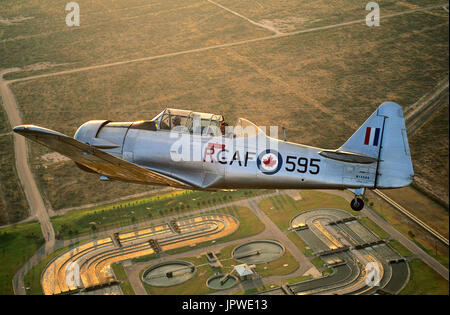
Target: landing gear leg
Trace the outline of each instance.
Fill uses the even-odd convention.
[[[355,211],[361,211],[364,207],[364,201],[360,198],[357,196],[362,196],[364,193],[365,188],[360,188],[356,189],[348,189],[354,193],[354,198],[350,203],[351,208]]]

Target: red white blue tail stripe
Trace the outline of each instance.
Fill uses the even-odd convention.
[[[364,142],[364,145],[369,145],[378,146],[379,142],[380,134],[380,128],[367,127],[366,130]]]

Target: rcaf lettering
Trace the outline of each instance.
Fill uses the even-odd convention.
[[[229,151],[224,149],[225,150],[222,150],[218,151],[217,156],[217,161],[222,164],[227,164],[227,160],[226,153],[230,152]]]
[[[243,153],[244,159],[242,162],[240,150],[235,151],[231,154],[229,150],[225,149],[225,144],[209,143],[205,149],[204,157],[202,162],[209,162],[213,163],[216,161],[221,164],[225,165],[226,164],[233,165],[233,164],[241,166],[247,167],[249,161],[255,161],[256,152],[252,152],[246,151],[244,155]],[[229,158],[231,155],[231,159]]]
[[[215,152],[216,147],[218,149],[224,150],[225,148],[225,144],[212,143],[208,143],[207,147],[206,147],[204,155],[203,162],[206,162],[207,155],[209,158],[211,163],[213,163],[213,155]]]
[[[245,155],[245,163],[244,165],[246,168],[247,164],[247,163],[250,158],[249,154],[256,155],[256,153],[254,152],[249,152],[247,151]],[[253,161],[254,161],[254,159],[250,159]]]
[[[232,159],[230,163],[231,166],[235,160],[237,160],[239,164],[239,166],[242,166],[240,159],[239,151],[235,151],[235,152]]]

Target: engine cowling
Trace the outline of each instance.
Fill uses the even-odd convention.
[[[93,121],[89,121],[79,127],[74,137],[77,140],[103,150],[106,150],[110,153],[114,153],[118,155],[122,155],[122,146],[129,128],[134,123],[130,122],[111,122],[107,120],[95,120]]]

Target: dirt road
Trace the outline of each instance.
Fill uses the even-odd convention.
[[[25,138],[17,134],[14,134],[14,150],[18,177],[22,186],[30,208],[31,216],[36,218],[40,222],[43,235],[46,241],[46,251],[50,252],[53,247],[55,239],[55,234],[43,200],[35,181],[28,164],[28,156]],[[10,125],[13,127],[22,123],[16,101],[14,96],[8,85],[8,81],[3,80],[3,75],[10,72],[14,72],[21,69],[13,68],[0,71],[0,93],[3,100],[3,105],[9,120]]]

